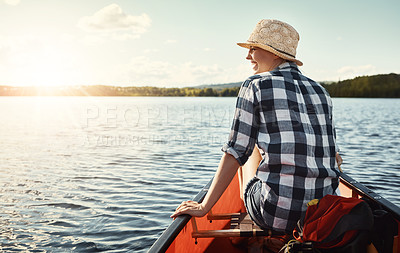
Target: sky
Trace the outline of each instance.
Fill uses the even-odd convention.
[[[181,87],[209,84],[240,82],[252,74],[251,64],[246,60],[247,50],[236,45],[237,42],[245,42],[260,19],[278,19],[292,25],[301,34],[296,56],[305,64],[299,69],[307,76],[317,81],[337,81],[365,75],[400,73],[400,29],[400,1],[396,0],[351,0],[326,1],[322,0],[251,1],[219,0],[83,0],[0,0],[0,85],[24,86],[91,85]]]

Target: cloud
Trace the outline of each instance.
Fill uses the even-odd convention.
[[[153,60],[147,56],[140,56],[131,59],[131,61],[127,64],[116,66],[113,76],[120,77],[118,81],[121,85],[155,86],[168,87],[182,87],[193,86],[203,84],[211,84],[235,82],[241,81],[250,75],[250,65],[243,65],[233,68],[224,68],[216,64],[203,65],[190,62],[179,63],[175,64],[171,62],[157,60]]]
[[[165,41],[166,44],[170,44],[177,43],[177,40],[169,39]]]
[[[4,3],[10,5],[14,6],[19,4],[20,2],[20,0],[4,0]]]
[[[98,36],[90,34],[85,36],[81,39],[81,41],[82,43],[87,46],[92,46],[101,44],[105,43],[105,41],[104,36]]]
[[[339,75],[341,79],[353,78],[357,76],[371,75],[378,74],[376,66],[374,66],[370,64],[367,65],[357,66],[345,66],[337,70],[337,72]]]
[[[81,18],[78,23],[78,27],[87,32],[100,33],[111,35],[114,39],[121,40],[131,39],[138,38],[139,35],[147,31],[147,29],[151,24],[151,20],[149,16],[144,13],[139,16],[134,16],[126,14],[119,5],[115,4],[111,4],[101,9],[95,13],[91,16],[86,16]]]
[[[146,54],[152,53],[156,53],[159,52],[159,49],[145,49],[144,52]]]

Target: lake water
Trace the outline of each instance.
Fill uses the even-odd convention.
[[[222,154],[220,148],[228,137],[236,98],[116,97],[0,97],[0,251],[47,252],[145,252],[171,222],[169,216],[180,202],[192,198],[211,179]],[[343,170],[394,203],[400,205],[398,190],[400,186],[400,99],[357,99],[335,98],[334,101],[338,140],[344,160]]]

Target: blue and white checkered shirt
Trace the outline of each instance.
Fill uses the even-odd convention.
[[[245,164],[251,154],[256,143],[260,150],[263,158],[258,168],[256,176],[263,182],[260,209],[264,220],[268,227],[277,231],[285,231],[291,233],[296,223],[307,208],[306,204],[312,199],[321,198],[327,194],[334,194],[338,186],[338,170],[335,155],[337,150],[335,130],[332,115],[332,102],[329,95],[322,86],[302,74],[293,62],[285,62],[272,71],[258,74],[250,77],[242,84],[237,100],[236,109],[229,141],[223,146],[222,150],[234,156],[241,165]]]

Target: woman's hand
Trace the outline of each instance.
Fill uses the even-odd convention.
[[[199,203],[194,201],[185,201],[181,203],[175,211],[170,217],[174,219],[178,216],[184,214],[186,214],[197,217],[201,217],[207,214],[207,212],[202,205],[202,204]]]
[[[340,167],[343,162],[343,160],[341,156],[340,156],[338,152],[336,154],[336,160],[338,167],[341,173],[342,171],[341,167]]]
[[[343,160],[341,156],[340,156],[338,152],[336,154],[336,160],[339,167],[342,163],[343,161]]]

